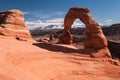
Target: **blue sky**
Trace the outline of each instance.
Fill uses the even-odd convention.
[[[26,22],[28,25],[28,27],[34,26],[36,27],[42,24],[39,24],[41,23],[43,24],[52,22],[51,24],[56,22],[57,23],[62,23],[65,15],[69,9],[69,8],[74,7],[79,7],[90,8],[92,16],[93,16],[95,20],[101,24],[105,24],[118,23],[120,22],[120,0],[0,0],[0,11],[14,9],[18,9],[20,10],[24,13]]]

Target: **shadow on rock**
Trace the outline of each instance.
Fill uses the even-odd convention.
[[[80,53],[80,50],[78,49],[71,48],[59,45],[52,44],[44,43],[33,43],[33,45],[34,45],[41,48],[46,49],[50,51],[60,52],[67,53]]]
[[[68,53],[66,54],[71,53],[78,53],[74,55],[81,54],[85,54],[82,56],[90,56],[90,54],[96,52],[94,49],[88,49],[90,48],[86,49],[83,49],[85,48],[81,49],[73,48],[60,45],[53,44],[43,43],[34,43],[32,44],[40,48],[49,50],[50,51],[59,52]]]
[[[120,42],[116,42],[111,40],[108,40],[108,47],[110,51],[113,58],[117,58],[120,59]]]

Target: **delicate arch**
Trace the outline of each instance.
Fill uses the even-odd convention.
[[[64,29],[63,38],[64,42],[67,42],[68,40],[69,43],[73,41],[70,40],[72,40],[71,36],[67,37],[66,34],[67,33],[69,33],[69,31],[75,19],[79,18],[86,26],[86,36],[85,47],[92,48],[100,50],[101,49],[105,49],[105,53],[109,54],[110,56],[110,53],[107,47],[108,46],[107,41],[107,39],[106,39],[100,26],[93,18],[90,13],[90,10],[87,8],[78,8],[74,7],[76,8],[70,8],[70,9],[66,15],[64,21]],[[64,36],[65,34],[65,38]],[[70,39],[67,39],[68,38]]]

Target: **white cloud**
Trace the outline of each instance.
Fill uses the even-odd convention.
[[[107,25],[107,26],[112,24],[113,22],[113,20],[111,19],[107,19],[109,20],[105,20],[105,25]]]
[[[46,19],[52,17],[49,15],[44,15],[42,14],[38,16],[41,17],[39,18]]]
[[[29,29],[40,27],[44,27],[43,28],[49,25],[58,25],[62,27],[63,23],[63,19],[61,18],[54,18],[56,19],[47,20],[43,22],[44,21],[38,20],[26,21],[26,25],[27,25]]]
[[[61,12],[59,11],[55,13],[58,15],[63,15],[64,13],[65,12]]]
[[[30,30],[31,29],[41,27],[42,29],[46,27],[47,26],[52,25],[56,25],[60,28],[63,28],[64,20],[64,18],[53,18],[55,19],[50,19],[45,21],[37,20],[26,21],[26,24]],[[85,27],[85,26],[81,21],[77,20],[76,19],[72,26],[73,27]]]
[[[78,19],[76,19],[73,24],[72,27],[85,27],[85,24]]]
[[[24,15],[29,14],[30,14],[30,13],[26,11],[22,11],[22,12]]]
[[[105,20],[105,22],[112,22],[112,19],[107,19],[109,20]]]
[[[26,11],[22,11],[24,15],[29,15],[35,18],[44,19],[49,19],[53,17],[59,16],[59,17],[64,15],[64,12],[60,11],[52,12],[47,12],[47,13],[40,11],[41,12],[37,11],[31,11],[33,12]]]
[[[51,23],[63,23],[64,22],[64,18],[53,18],[55,19],[46,20],[46,22]]]
[[[34,11],[30,12],[26,11],[22,11],[24,15],[28,15],[32,17],[29,18],[34,18],[47,19],[49,18],[53,15],[44,14],[40,12]]]

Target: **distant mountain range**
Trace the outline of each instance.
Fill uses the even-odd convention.
[[[34,36],[42,36],[48,34],[52,32],[53,33],[55,33],[59,35],[60,34],[62,34],[63,30],[64,27],[62,25],[62,27],[58,25],[50,25],[45,27],[44,28],[44,29],[40,27],[30,30],[30,31],[33,37]],[[120,23],[116,24],[115,24],[108,26],[102,26],[103,31],[106,36],[108,36],[115,35],[113,36],[117,35],[115,34],[120,35]],[[85,27],[83,27],[85,25],[82,25],[82,27],[79,26],[73,26],[71,30],[70,29],[71,34],[76,35],[83,35],[85,31]],[[120,36],[117,37],[120,38]]]
[[[113,24],[109,26],[103,26],[103,31],[106,36],[108,36],[116,34],[120,34],[120,23],[116,24]],[[118,37],[120,37],[119,35]]]
[[[52,23],[54,24],[50,23],[42,23],[42,24],[35,28],[31,28],[30,30],[46,30],[49,29],[47,30],[54,29],[64,29],[64,24],[60,23]],[[71,28],[84,28],[86,26],[84,24],[80,24],[77,22],[74,24],[73,24]],[[116,24],[110,25],[101,25],[102,28],[108,28],[106,27],[116,26],[116,27],[120,25],[120,23]],[[30,25],[29,25],[27,26],[32,26]],[[37,24],[37,23],[36,22],[36,24]],[[34,26],[34,25],[33,24],[33,26]],[[111,28],[110,27],[110,29],[111,29]]]
[[[52,24],[44,26],[40,26],[36,28],[32,28],[31,30],[40,30],[53,29],[63,29],[64,27],[64,25],[62,24],[57,24],[59,25],[55,24],[50,25]],[[77,25],[72,25],[73,28],[84,27],[86,26],[83,24],[75,24]]]
[[[32,28],[31,30],[40,30],[53,29],[63,29],[63,25],[48,25],[46,26],[42,27],[44,26],[40,26],[36,28]]]

